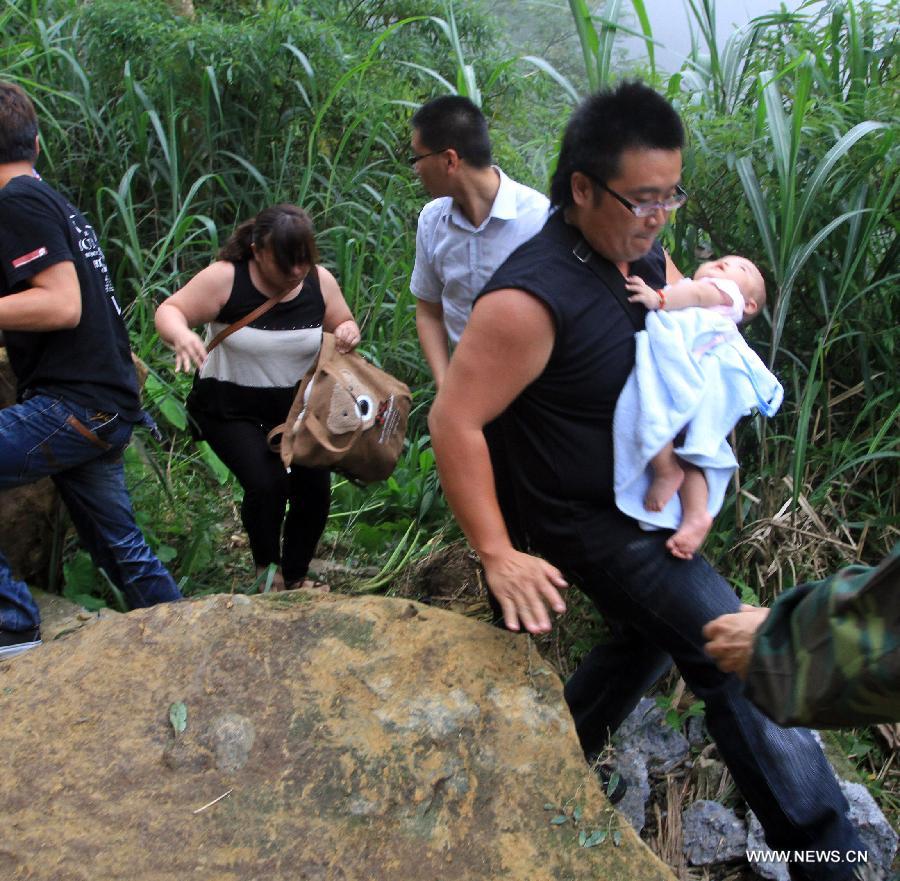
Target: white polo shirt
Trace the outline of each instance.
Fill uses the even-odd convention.
[[[422,300],[442,303],[445,328],[453,344],[458,342],[471,312],[473,300],[496,270],[519,245],[531,238],[543,227],[548,215],[549,201],[544,195],[507,177],[498,167],[493,166],[500,176],[500,185],[489,215],[479,227],[473,226],[450,197],[441,197],[426,204],[419,215],[416,242],[416,259],[410,282],[412,294]]]

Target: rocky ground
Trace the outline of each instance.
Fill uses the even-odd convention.
[[[748,865],[746,851],[763,845],[759,826],[740,798],[705,729],[701,715],[694,715],[693,698],[673,679],[658,699],[644,699],[619,732],[611,756],[629,783],[629,792],[618,808],[655,853],[672,868],[678,878],[693,881],[757,881],[759,876],[784,881],[788,878],[784,866]],[[466,546],[459,543],[416,565],[399,580],[390,593],[419,599],[428,604],[479,619],[487,619],[488,611],[480,566]],[[896,833],[850,763],[844,760],[833,739],[826,739],[826,745],[864,840],[885,870],[883,877],[900,878]],[[60,598],[44,594],[39,596],[44,613],[44,634],[49,639],[115,613],[105,610],[98,616],[75,608]],[[577,637],[562,620],[553,637],[534,641],[534,652],[543,656],[564,678],[570,670],[571,641]],[[352,570],[334,561],[316,560],[312,569],[337,591],[352,591],[356,583],[373,572]],[[882,726],[881,736],[900,745],[900,727]]]
[[[789,881],[785,864],[748,864],[746,851],[765,848],[760,825],[746,807],[706,730],[702,715],[683,682],[674,677],[656,699],[645,697],[619,730],[609,756],[629,783],[629,791],[618,807],[641,837],[684,881],[759,881],[760,877],[778,881]],[[486,618],[488,610],[481,571],[476,557],[462,542],[439,553],[410,570],[396,588],[401,593],[472,616]],[[831,735],[822,739],[862,838],[870,850],[870,859],[880,867],[874,876],[900,881],[900,858],[897,833]],[[563,618],[551,637],[535,640],[536,648],[564,678],[571,672],[570,643],[577,638]],[[878,726],[890,753],[900,745],[900,726]]]

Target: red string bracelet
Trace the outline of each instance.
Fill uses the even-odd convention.
[[[662,310],[665,308],[666,301],[666,297],[665,293],[663,289],[656,290],[659,300],[659,309]]]

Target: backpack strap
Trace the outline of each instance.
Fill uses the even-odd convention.
[[[580,233],[576,242],[572,249],[573,256],[590,269],[604,284],[614,296],[624,310],[636,332],[644,330],[644,320],[647,311],[640,304],[629,302],[625,289],[622,283],[622,276],[609,261],[597,261],[595,253]]]
[[[332,360],[335,349],[335,339],[333,334],[323,331],[320,347],[316,362],[307,372],[301,380],[293,399],[286,421],[272,428],[267,435],[267,443],[272,452],[281,455],[282,451],[282,437],[295,422],[305,405],[304,399],[308,388],[319,369]],[[290,463],[282,456],[286,468],[290,472]]]

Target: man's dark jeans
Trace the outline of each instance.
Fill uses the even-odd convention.
[[[784,729],[769,720],[742,695],[742,684],[734,674],[722,674],[703,650],[702,626],[720,614],[738,611],[739,601],[726,581],[699,556],[688,562],[674,559],[663,546],[669,533],[651,532],[638,535],[588,567],[583,559],[576,572],[569,566],[567,572],[586,592],[613,628],[614,640],[595,647],[567,683],[565,691],[585,753],[598,752],[651,685],[668,669],[673,659],[690,690],[705,702],[707,726],[739,789],[763,825],[768,845],[774,849],[860,851],[866,849],[847,818],[848,805],[820,748],[808,729]],[[817,881],[851,878],[853,865],[824,863],[791,866],[792,877]]]
[[[56,397],[38,394],[15,406],[0,410],[0,491],[36,481],[44,476],[52,477],[70,513],[81,540],[95,562],[123,592],[131,609],[181,598],[181,594],[170,574],[151,551],[135,521],[125,482],[121,454],[130,437],[133,425],[121,421],[116,414],[94,412]],[[25,584],[13,578],[7,560],[0,551],[0,630],[23,631],[39,625],[39,611]]]

